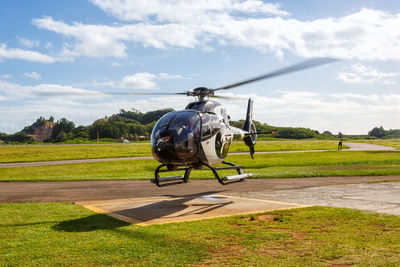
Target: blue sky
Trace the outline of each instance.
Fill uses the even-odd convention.
[[[336,133],[340,131],[346,134],[364,134],[374,127],[400,128],[400,1],[316,1],[204,0],[176,1],[96,0],[42,1],[2,1],[0,12],[0,132],[13,133],[32,123],[40,116],[60,118],[65,117],[79,125],[86,125],[100,117],[109,116],[123,108],[127,110],[134,108],[144,112],[161,108],[183,109],[190,99],[185,97],[135,96],[102,96],[91,92],[180,92],[203,86],[214,88],[229,84],[315,57],[335,57],[342,61],[229,90],[226,95],[254,99],[254,119],[273,125],[304,127]],[[236,120],[244,118],[246,100],[220,101],[226,105],[231,117]],[[77,96],[43,96],[42,92],[77,93]]]

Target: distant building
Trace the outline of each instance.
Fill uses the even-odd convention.
[[[112,116],[98,119],[94,121],[96,122],[93,123],[100,122],[106,122],[110,120],[111,119],[113,119],[118,116],[114,114]]]
[[[29,135],[28,136],[32,137],[35,141],[40,142],[50,139],[55,123],[53,122],[46,121],[46,122],[44,125],[37,127],[34,129],[34,133]]]

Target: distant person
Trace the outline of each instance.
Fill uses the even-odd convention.
[[[342,139],[343,135],[340,131],[338,134],[339,140],[338,147],[338,151],[342,150]]]

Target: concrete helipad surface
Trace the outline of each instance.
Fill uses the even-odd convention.
[[[350,184],[310,187],[304,188],[277,190],[270,190],[254,192],[240,193],[230,193],[235,196],[264,199],[268,199],[277,201],[281,200],[299,203],[306,205],[313,205],[348,208],[365,210],[396,215],[400,215],[400,182],[383,182],[381,183],[372,183]]]
[[[218,217],[263,212],[280,209],[305,207],[305,205],[269,200],[253,199],[215,194],[206,194],[200,195],[173,196],[144,198],[137,198],[113,200],[93,201],[79,202],[77,203],[91,210],[108,215],[127,222],[139,225],[145,225],[158,224],[196,220]]]

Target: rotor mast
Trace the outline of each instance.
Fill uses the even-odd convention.
[[[212,96],[214,95],[214,91],[215,90],[204,87],[198,87],[190,91],[187,91],[186,94],[188,96],[193,96],[198,98],[200,100],[198,101],[203,101],[206,96]]]

